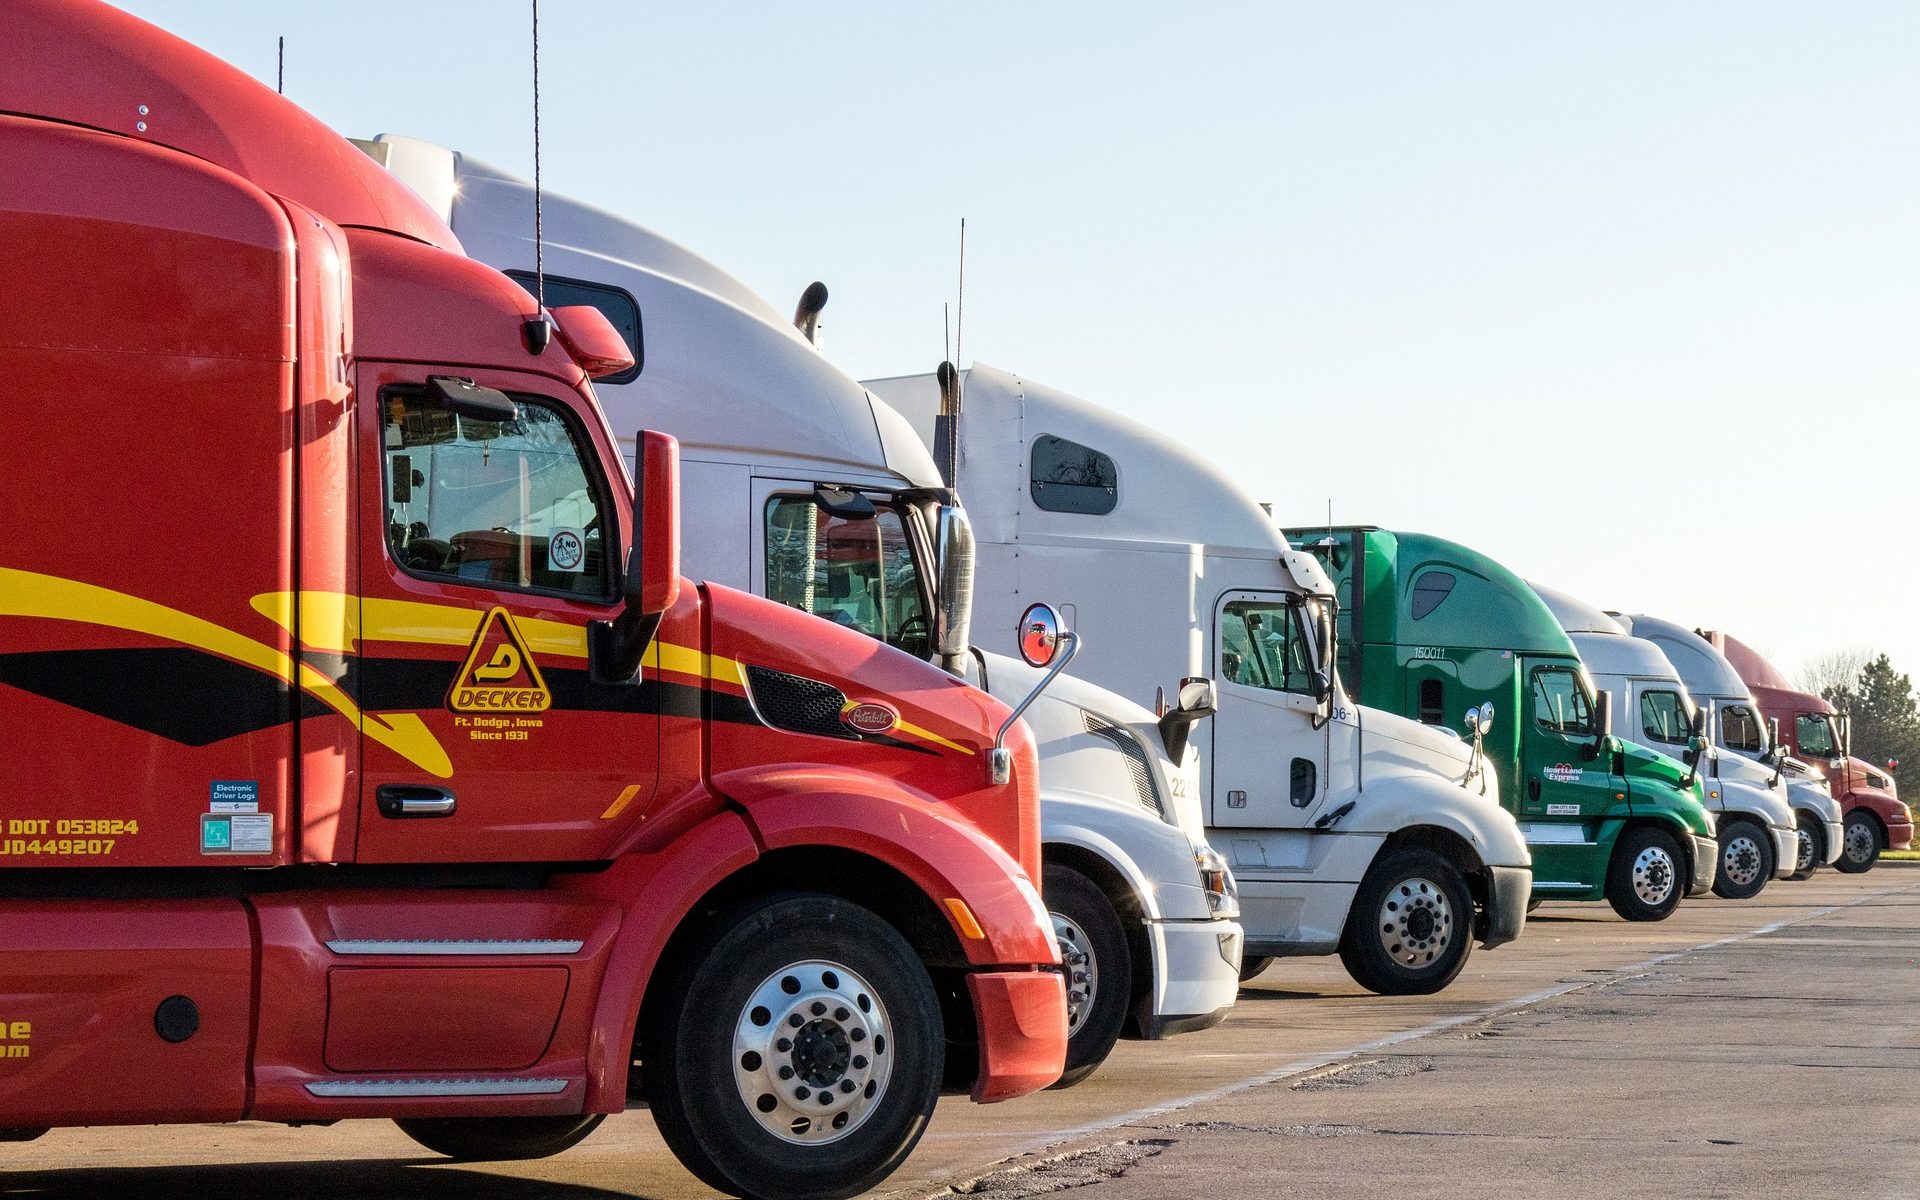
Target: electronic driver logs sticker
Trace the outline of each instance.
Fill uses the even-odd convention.
[[[1546,767],[1543,773],[1549,780],[1560,783],[1579,783],[1585,774],[1582,769],[1568,763],[1560,763]]]
[[[457,713],[538,713],[549,709],[552,697],[509,612],[497,606],[486,614],[447,699],[447,706]]]
[[[557,527],[552,530],[548,543],[549,570],[558,573],[582,573],[585,569],[585,553],[584,538],[581,530],[565,527]]]

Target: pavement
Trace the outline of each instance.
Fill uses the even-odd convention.
[[[1283,1193],[1318,1198],[1655,1197],[1845,1197],[1849,1200],[1920,1196],[1920,864],[1889,863],[1862,877],[1824,871],[1806,883],[1775,882],[1755,901],[1690,900],[1661,925],[1625,924],[1603,905],[1544,904],[1515,945],[1474,953],[1457,983],[1437,997],[1384,999],[1359,990],[1333,959],[1282,961],[1244,990],[1232,1017],[1217,1029],[1156,1043],[1127,1043],[1081,1087],[987,1107],[944,1099],[924,1141],[883,1192],[891,1200],[977,1195],[1005,1200],[1088,1187],[1090,1200]],[[298,1130],[263,1124],[54,1131],[35,1142],[0,1146],[0,1197],[191,1197],[195,1200],[324,1195],[333,1200],[678,1200],[712,1195],[671,1159],[643,1111],[613,1117],[583,1144],[553,1159],[517,1164],[452,1164],[425,1153],[383,1121]]]

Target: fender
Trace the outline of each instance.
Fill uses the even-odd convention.
[[[1339,832],[1387,835],[1415,825],[1441,828],[1462,838],[1486,866],[1531,867],[1532,859],[1513,816],[1495,802],[1496,791],[1490,788],[1487,797],[1431,775],[1398,775],[1368,780],[1355,811],[1339,827]]]
[[[756,861],[761,851],[747,823],[737,812],[725,811],[685,833],[655,854],[632,853],[617,860],[607,871],[593,875],[568,877],[561,887],[614,900],[625,912],[604,973],[601,992],[594,1008],[586,1055],[586,1112],[613,1113],[624,1109],[633,1041],[643,997],[665,946],[700,900],[726,879]]]
[[[714,776],[715,788],[742,805],[765,850],[825,844],[862,852],[900,871],[935,900],[973,967],[1059,966],[1058,948],[1036,886],[1012,857],[968,823],[948,819],[939,802],[906,789],[887,778],[843,767],[812,764],[770,768],[750,767]],[[970,929],[948,901],[960,900],[977,926]]]
[[[1044,788],[1041,799],[1043,855],[1048,846],[1071,846],[1098,858],[1118,874],[1134,895],[1146,920],[1206,919],[1211,916],[1198,889],[1198,877],[1191,865],[1193,850],[1182,831],[1138,812],[1116,812],[1109,801],[1046,794]],[[1167,911],[1166,900],[1188,890],[1199,904],[1198,910]],[[1182,889],[1176,885],[1190,877],[1194,886]],[[1142,827],[1146,823],[1157,828],[1149,830]]]
[[[1788,800],[1744,780],[1723,778],[1709,781],[1710,790],[1716,786],[1721,793],[1720,799],[1728,816],[1739,814],[1758,819],[1765,829],[1792,829],[1795,823]]]

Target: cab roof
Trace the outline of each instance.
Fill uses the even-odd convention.
[[[231,171],[271,194],[298,202],[338,225],[385,230],[459,253],[460,245],[450,229],[418,198],[322,122],[235,67],[169,33],[96,0],[10,0],[5,9],[5,54],[0,59],[0,111],[65,122],[175,149]]]
[[[1597,676],[1661,680],[1682,683],[1681,677],[1657,645],[1646,639],[1628,635],[1583,631],[1570,631],[1569,635],[1590,673]]]
[[[1691,691],[1698,696],[1741,698],[1750,695],[1748,686],[1724,655],[1696,631],[1678,623],[1641,614],[1622,617],[1633,636],[1654,642]]]
[[[1556,619],[1569,634],[1585,632],[1624,636],[1627,632],[1625,625],[1607,612],[1569,594],[1537,584],[1528,584],[1551,611]]]

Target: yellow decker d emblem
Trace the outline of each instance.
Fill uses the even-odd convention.
[[[452,711],[468,713],[542,713],[551,706],[551,695],[511,616],[504,608],[495,607],[486,614],[446,701]]]

